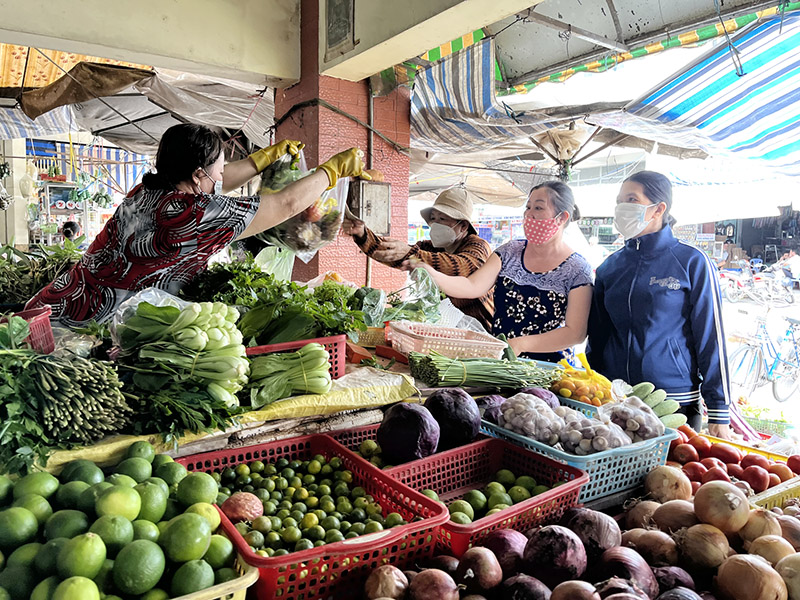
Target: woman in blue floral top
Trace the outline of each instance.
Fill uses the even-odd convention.
[[[451,277],[412,261],[406,263],[406,268],[425,267],[446,295],[459,298],[477,298],[494,288],[495,312],[492,333],[506,335],[516,355],[552,362],[568,356],[573,346],[585,340],[592,293],[592,268],[584,257],[572,251],[563,238],[563,232],[569,221],[580,218],[571,189],[566,184],[556,181],[541,184],[530,192],[524,216],[525,240],[514,240],[498,248],[481,268],[468,277]]]

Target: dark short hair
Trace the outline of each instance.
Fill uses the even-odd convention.
[[[529,193],[542,188],[547,189],[548,195],[558,214],[566,211],[573,221],[580,219],[580,212],[575,203],[574,195],[570,187],[566,184],[560,181],[555,180],[544,182],[532,188]]]
[[[199,168],[207,168],[215,162],[223,151],[223,142],[219,135],[209,128],[202,125],[190,124],[180,124],[169,128],[164,133],[160,141],[155,161],[156,173],[147,173],[143,179],[144,186],[156,189],[173,188],[178,183],[191,180],[193,173]]]
[[[80,224],[74,221],[68,221],[63,224],[62,228],[62,232],[65,238],[71,240],[75,238],[79,233],[81,229]]]
[[[645,196],[654,204],[665,203],[666,209],[663,219],[663,223],[671,226],[676,223],[675,218],[670,215],[673,200],[672,193],[672,184],[666,176],[657,172],[644,170],[633,174],[626,179],[625,182],[631,181],[639,184],[643,186]]]

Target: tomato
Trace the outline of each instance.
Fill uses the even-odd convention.
[[[732,477],[737,479],[741,479],[744,470],[740,464],[736,463],[728,463],[726,466],[728,474]]]
[[[317,202],[306,209],[303,213],[304,220],[308,222],[317,222],[324,216],[322,210],[321,204]]]
[[[707,469],[711,469],[715,467],[721,468],[727,472],[727,468],[726,463],[724,463],[720,460],[716,458],[711,457],[707,457],[700,461]]]
[[[699,456],[702,457],[708,456],[710,450],[712,445],[711,441],[707,438],[698,435],[690,439],[688,443],[697,449]]]
[[[767,470],[769,469],[770,464],[769,460],[765,457],[761,455],[752,453],[747,453],[742,459],[740,463],[743,468],[755,465]]]
[[[702,477],[708,470],[705,465],[699,462],[689,462],[682,466],[684,472],[691,481],[701,481]]]
[[[681,432],[686,435],[688,439],[690,439],[698,435],[698,433],[691,428],[691,427],[687,425],[683,425],[678,428],[679,433],[680,432]]]
[[[770,480],[769,473],[761,467],[753,465],[744,469],[741,479],[749,483],[755,493],[761,493],[769,487]]]
[[[789,457],[787,461],[787,466],[796,474],[800,474],[800,454],[796,454]]]
[[[769,483],[768,488],[772,488],[781,483],[780,477],[777,474],[773,473],[769,473]]]
[[[697,491],[698,491],[702,484],[700,481],[691,481],[692,495],[695,495]]]
[[[692,446],[688,444],[681,444],[675,447],[674,454],[676,460],[681,463],[684,464],[691,462],[698,461],[699,457],[696,449]]]
[[[740,463],[742,459],[742,456],[739,450],[728,444],[720,442],[712,444],[709,454],[712,457],[720,459],[723,463]]]
[[[678,431],[678,437],[674,439],[670,442],[670,450],[674,449],[679,444],[687,443],[689,439],[682,431]]]
[[[675,461],[669,460],[666,462],[666,466],[668,466],[679,469],[680,470],[684,466],[680,463]]]
[[[702,483],[706,483],[710,481],[720,480],[730,482],[730,478],[726,472],[721,467],[715,467],[710,469],[702,476],[701,481]]]
[[[794,477],[794,474],[790,468],[786,464],[780,463],[775,463],[768,468],[768,472],[776,475],[780,478],[781,482],[786,481]]]

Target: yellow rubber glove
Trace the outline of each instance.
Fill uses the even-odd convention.
[[[357,148],[352,148],[348,150],[335,155],[327,161],[319,166],[318,168],[326,172],[328,176],[330,184],[327,189],[330,190],[336,185],[338,179],[342,177],[360,177],[367,180],[371,180],[371,176],[364,172],[363,156],[363,152]]]
[[[303,142],[292,140],[282,140],[275,144],[266,148],[261,149],[248,156],[254,163],[259,173],[284,155],[289,154],[293,156],[297,156],[304,146]]]

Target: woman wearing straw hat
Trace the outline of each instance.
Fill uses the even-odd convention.
[[[350,235],[365,254],[386,265],[399,269],[405,260],[414,259],[445,275],[467,277],[482,267],[491,254],[491,249],[488,243],[478,236],[471,222],[473,205],[468,192],[462,188],[451,188],[439,194],[433,205],[422,210],[420,214],[430,227],[430,241],[423,241],[410,245],[403,241],[379,237],[369,230],[362,221],[350,218],[345,220],[343,230]],[[494,310],[492,291],[488,291],[474,299],[450,298],[454,305],[465,313],[479,320],[490,331]]]

